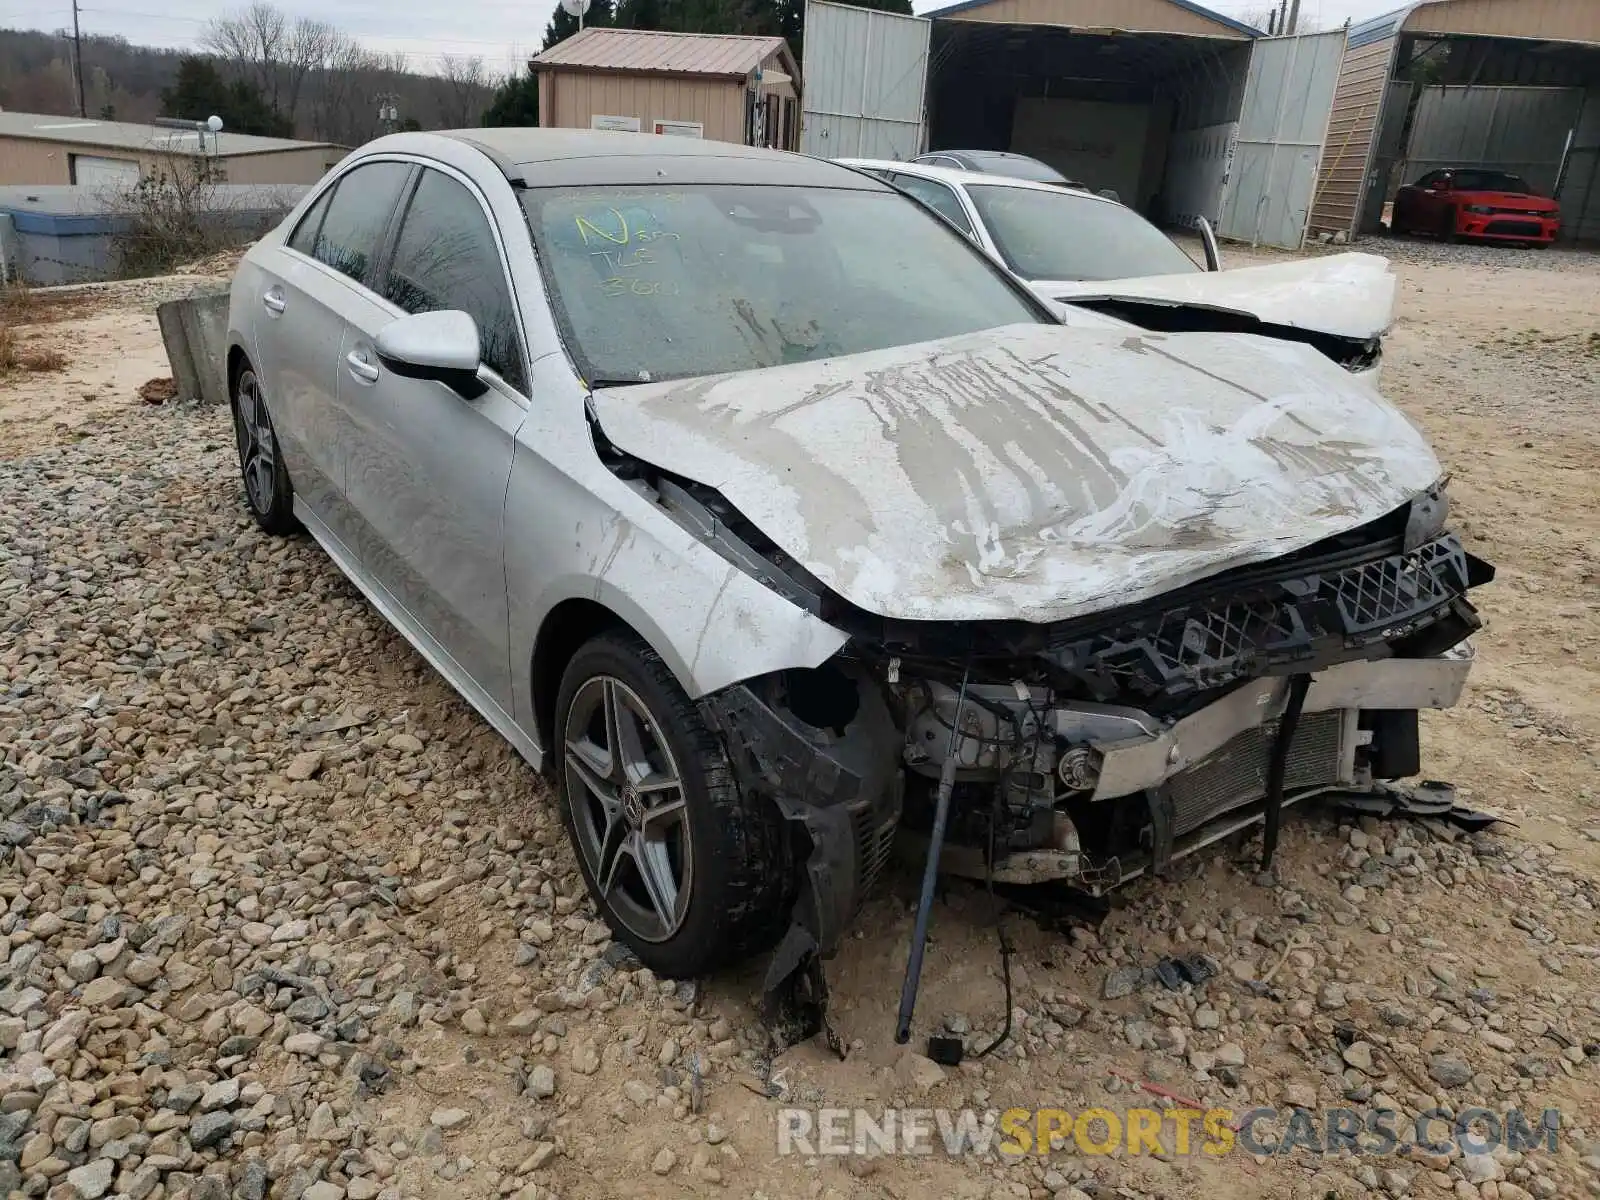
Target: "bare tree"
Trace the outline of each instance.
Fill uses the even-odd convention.
[[[330,59],[341,50],[347,38],[329,23],[312,18],[299,18],[291,23],[283,11],[265,0],[257,0],[246,7],[210,20],[200,35],[200,44],[229,62],[257,87],[274,110],[296,121],[302,92],[308,73],[327,66]]]
[[[489,73],[481,56],[461,57],[445,54],[440,56],[441,72],[445,85],[441,108],[447,125],[458,128],[476,125],[486,104],[491,85]]]
[[[241,74],[254,83],[273,108],[280,111],[278,67],[283,60],[288,36],[288,22],[283,12],[264,0],[258,0],[245,8],[210,20],[200,34],[199,43],[233,65]]]

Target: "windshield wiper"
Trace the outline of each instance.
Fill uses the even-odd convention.
[[[630,380],[606,378],[597,378],[586,382],[590,391],[604,389],[637,386],[653,381],[635,378]]]

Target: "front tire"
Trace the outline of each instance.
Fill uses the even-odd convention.
[[[636,636],[618,630],[595,637],[577,651],[564,673],[555,710],[554,772],[562,815],[589,892],[613,933],[655,973],[670,978],[694,978],[771,945],[786,925],[793,894],[781,818],[770,802],[740,793],[723,748],[658,655]]]
[[[293,491],[276,438],[259,379],[251,365],[246,362],[235,378],[230,397],[242,478],[247,505],[257,523],[267,533],[280,536],[295,532],[299,526],[292,509]]]

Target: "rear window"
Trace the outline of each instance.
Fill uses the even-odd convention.
[[[592,386],[699,376],[801,362],[927,341],[1010,324],[1048,322],[1049,316],[966,240],[917,203],[896,193],[758,185],[540,189],[522,195],[551,298],[580,371]]]

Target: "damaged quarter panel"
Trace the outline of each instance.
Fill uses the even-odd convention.
[[[1159,334],[1048,326],[1011,326],[977,335],[715,378],[597,390],[593,402],[605,435],[620,449],[719,490],[747,519],[829,588],[869,612],[900,619],[1057,621],[1143,600],[1217,572],[1294,552],[1391,512],[1435,483],[1442,469],[1417,430],[1380,395],[1307,346],[1262,337],[1205,333]]]

